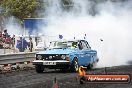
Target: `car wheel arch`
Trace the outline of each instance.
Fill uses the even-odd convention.
[[[79,67],[78,58],[76,57],[74,57],[71,64],[71,70],[74,72],[78,72]],[[77,68],[76,69],[76,67],[77,67]]]
[[[71,63],[72,62],[75,60],[76,60],[78,61],[78,57],[77,56],[73,56],[71,59]]]

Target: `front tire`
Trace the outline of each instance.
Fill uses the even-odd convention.
[[[45,68],[41,65],[36,65],[35,68],[36,68],[36,72],[39,73],[43,73],[44,69]]]
[[[78,72],[79,68],[78,62],[77,58],[75,58],[72,63],[72,67],[71,68],[72,72]]]

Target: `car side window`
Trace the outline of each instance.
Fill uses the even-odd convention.
[[[79,49],[82,50],[83,48],[83,46],[81,40],[78,44]]]
[[[87,48],[87,49],[91,49],[91,48],[87,41],[85,41]]]
[[[82,43],[83,49],[87,49],[88,48],[85,42],[86,41],[81,41]]]

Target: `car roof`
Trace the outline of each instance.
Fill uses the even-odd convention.
[[[75,42],[84,41],[86,40],[57,40],[59,41],[55,40],[57,41],[50,41],[53,42]]]

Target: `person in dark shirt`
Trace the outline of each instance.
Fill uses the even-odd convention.
[[[16,48],[20,49],[19,50],[19,52],[24,52],[25,50],[26,48],[27,50],[28,43],[25,39],[25,38],[20,37],[20,40],[17,40],[17,43]]]
[[[5,29],[3,34],[3,38],[7,38],[8,36],[7,30]]]

